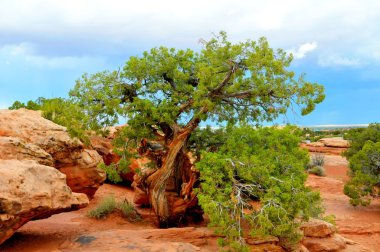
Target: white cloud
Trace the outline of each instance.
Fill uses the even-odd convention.
[[[338,55],[330,55],[328,56],[323,56],[319,57],[318,62],[319,65],[323,67],[358,67],[364,65],[364,64],[360,59],[347,57],[342,56]]]
[[[103,60],[99,58],[90,57],[86,56],[71,56],[53,57],[49,57],[43,56],[38,54],[36,48],[33,44],[23,42],[19,44],[8,44],[0,47],[0,60],[4,62],[8,66],[13,64],[13,63],[17,64],[22,63],[27,64],[32,67],[58,69],[56,68],[65,69],[74,69],[84,65],[92,65],[101,64]]]
[[[39,49],[44,50],[38,43],[50,44],[54,52],[61,49],[56,45],[68,39],[76,46],[85,45],[106,46],[115,51],[126,50],[126,45],[139,49],[163,44],[168,46],[185,47],[196,47],[199,38],[209,38],[211,33],[226,29],[232,41],[249,38],[254,39],[265,35],[274,47],[293,48],[295,58],[302,58],[316,48],[317,44],[311,41],[318,41],[318,53],[325,54],[333,52],[339,55],[348,55],[342,60],[334,60],[344,67],[358,64],[350,58],[356,58],[362,61],[372,60],[380,63],[380,58],[376,52],[380,52],[380,32],[378,26],[380,22],[380,0],[337,0],[333,1],[325,0],[304,1],[300,0],[277,1],[241,0],[233,2],[225,0],[196,0],[189,2],[166,0],[159,1],[147,0],[133,1],[111,0],[69,0],[65,1],[53,0],[0,1],[0,32],[7,43],[18,44],[24,41],[39,45]],[[35,61],[50,65],[69,65],[77,59],[65,58],[33,59]],[[304,41],[309,41],[298,48]],[[86,50],[86,46],[79,49]]]
[[[292,53],[295,59],[301,59],[305,57],[307,53],[308,53],[315,50],[317,47],[317,43],[315,42],[309,42],[301,45],[296,49],[291,49],[287,51],[290,53]]]

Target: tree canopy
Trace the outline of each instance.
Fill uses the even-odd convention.
[[[262,38],[257,41],[248,40],[234,44],[228,41],[225,33],[221,32],[219,35],[204,43],[201,52],[195,52],[189,49],[184,50],[171,48],[159,47],[143,53],[142,57],[131,57],[119,71],[106,71],[90,75],[84,74],[70,94],[87,112],[98,123],[106,125],[115,123],[119,115],[127,116],[130,127],[139,128],[141,135],[148,134],[144,129],[154,125],[164,132],[174,125],[181,125],[188,128],[194,127],[202,120],[210,119],[220,122],[230,122],[247,121],[255,123],[259,123],[265,120],[269,121],[286,112],[288,108],[296,104],[301,107],[301,111],[303,115],[310,113],[316,105],[324,99],[323,86],[305,81],[303,75],[297,78],[294,72],[288,69],[293,58],[280,49],[276,51],[270,48],[266,39]]]
[[[365,206],[370,204],[371,198],[380,194],[379,188],[380,186],[380,124],[376,123],[374,124],[370,124],[368,128],[364,129],[351,129],[345,137],[350,140],[351,147],[343,154],[348,158],[349,162],[350,171],[349,173],[350,179],[346,184],[344,188],[344,193],[350,197],[350,203],[355,206],[361,205]]]
[[[210,120],[217,122],[226,122],[231,125],[241,122],[259,124],[264,121],[271,121],[295,106],[300,106],[302,116],[309,113],[324,99],[323,86],[305,81],[303,74],[299,76],[289,69],[293,57],[280,49],[276,50],[272,49],[266,39],[262,38],[257,41],[248,40],[244,42],[232,43],[228,41],[226,33],[222,32],[210,40],[202,42],[202,49],[199,53],[189,49],[179,49],[162,47],[154,48],[140,56],[130,57],[122,69],[115,71],[106,71],[90,75],[84,74],[69,95],[81,107],[93,122],[89,124],[107,126],[116,122],[119,116],[125,116],[129,122],[122,135],[128,141],[121,144],[130,153],[136,152],[136,148],[142,139],[162,141],[165,146],[165,151],[160,161],[156,162],[157,170],[145,178],[141,186],[148,187],[150,200],[160,222],[165,226],[171,216],[165,192],[166,184],[174,173],[177,194],[181,194],[179,185],[183,184],[183,159],[186,155],[186,143],[201,121]]]
[[[117,142],[125,154],[121,161],[126,168],[131,157],[137,154],[150,157],[152,169],[146,169],[135,182],[141,192],[145,192],[156,214],[159,226],[169,226],[181,219],[184,213],[175,212],[169,205],[174,202],[167,199],[175,192],[187,206],[197,201],[192,189],[198,179],[197,174],[191,167],[188,155],[188,141],[197,144],[197,138],[189,139],[202,120],[231,125],[248,123],[258,125],[265,121],[272,121],[289,110],[299,111],[303,115],[310,113],[324,98],[324,89],[322,85],[306,81],[303,74],[296,74],[290,68],[293,57],[281,49],[273,50],[265,38],[233,43],[229,41],[225,32],[221,32],[208,41],[201,40],[201,50],[197,52],[190,49],[181,49],[157,47],[139,56],[130,57],[122,68],[115,71],[105,71],[93,74],[84,74],[69,93],[70,97],[69,102],[75,104],[75,108],[80,108],[80,114],[84,119],[83,123],[74,125],[87,129],[100,129],[117,123],[120,117],[126,117],[128,127],[124,127]],[[160,153],[151,152],[148,146],[162,145]],[[170,195],[165,194],[167,190],[172,190]],[[118,169],[119,165],[110,168]],[[220,138],[215,134],[216,141]]]

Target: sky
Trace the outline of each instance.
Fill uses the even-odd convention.
[[[228,1],[222,0],[162,1],[96,0],[0,0],[0,108],[7,108],[16,100],[24,102],[42,97],[65,97],[84,72],[93,73],[104,70],[113,70],[123,66],[130,56],[137,56],[153,47],[162,46],[181,48],[190,48],[196,51],[201,50],[200,39],[208,39],[221,30],[226,31],[231,41],[255,40],[265,35],[273,48],[282,48],[295,56],[291,68],[298,74],[305,73],[307,81],[319,83],[325,86],[326,100],[316,107],[315,111],[304,117],[290,114],[279,121],[301,125],[342,124],[363,124],[380,121],[380,1],[376,0],[345,1],[335,0],[300,0],[274,1],[242,0]]]

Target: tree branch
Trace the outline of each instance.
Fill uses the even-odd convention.
[[[226,86],[229,81],[230,81],[231,77],[236,71],[238,64],[235,62],[231,60],[231,61],[233,64],[230,68],[229,72],[227,74],[221,83],[213,90],[211,92],[212,95],[220,93],[224,86]]]

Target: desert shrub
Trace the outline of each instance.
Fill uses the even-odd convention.
[[[134,222],[141,220],[141,216],[137,211],[133,204],[130,203],[126,200],[125,200],[120,203],[119,202],[118,208],[121,212],[123,217],[128,219],[129,221]]]
[[[89,211],[88,214],[89,217],[99,219],[104,218],[115,210],[117,205],[116,202],[114,195],[109,195],[103,199],[97,207]]]
[[[118,210],[120,211],[122,216],[132,222],[140,221],[141,220],[141,216],[137,211],[133,204],[129,203],[126,199],[118,203],[115,199],[114,195],[109,195],[103,199],[97,207],[89,211],[87,215],[92,218],[101,219],[106,217],[110,214]]]
[[[255,129],[248,127],[232,128],[227,132],[228,136],[225,144],[216,153],[204,152],[201,159],[196,165],[201,173],[201,189],[198,194],[199,203],[210,219],[210,226],[216,227],[216,231],[227,237],[219,244],[228,245],[231,250],[242,251],[247,249],[244,238],[248,236],[258,236],[273,235],[290,244],[296,243],[302,237],[297,230],[300,224],[311,216],[316,217],[322,212],[319,193],[312,191],[304,186],[305,178],[304,167],[309,162],[308,153],[298,147],[300,139],[295,133],[295,128],[287,127],[281,130],[272,128]],[[254,207],[251,203],[255,201],[260,207]]]
[[[361,205],[365,206],[370,204],[372,196],[380,195],[380,191],[375,189],[380,185],[380,141],[375,143],[371,141],[367,141],[362,148],[362,149],[349,158],[350,166],[350,172],[349,174],[351,178],[346,184],[344,188],[344,193],[350,197],[350,203],[355,206]]]
[[[345,156],[349,159],[362,149],[366,142],[369,140],[376,143],[376,142],[380,142],[380,123],[372,123],[374,124],[370,124],[366,129],[360,128],[356,129],[352,129],[347,132],[344,137],[345,139],[350,141],[350,148],[344,153],[344,157]]]
[[[322,166],[320,166],[316,165],[318,166],[314,166],[307,171],[311,174],[313,174],[319,176],[326,176],[324,167]]]
[[[324,160],[325,158],[323,154],[318,153],[314,155],[313,155],[311,160],[312,162],[312,166],[319,166],[323,167],[324,163]]]

